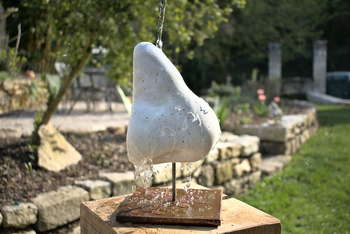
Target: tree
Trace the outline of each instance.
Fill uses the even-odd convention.
[[[227,77],[232,76],[235,83],[240,84],[238,77],[244,73],[250,76],[251,71],[255,67],[259,69],[263,75],[267,74],[268,42],[275,41],[280,41],[282,44],[282,49],[283,63],[285,64],[296,59],[296,55],[308,58],[312,58],[312,41],[321,37],[323,31],[320,27],[327,19],[330,15],[327,12],[327,8],[328,0],[305,0],[301,1],[275,0],[248,0],[244,8],[233,7],[227,22],[221,23],[214,39],[207,39],[204,43],[204,49],[198,48],[194,46],[195,55],[193,61],[188,60],[185,56],[180,63],[186,72],[183,74],[191,74],[184,79],[188,79],[195,77],[191,83],[194,85],[198,85],[197,79],[203,80],[206,85],[210,85],[210,80],[215,80],[221,83],[225,82]],[[218,3],[227,1],[223,0]]]
[[[71,71],[65,78],[57,95],[48,106],[38,127],[49,122],[60,101],[82,69],[89,61],[92,55],[92,47],[101,46],[108,51],[104,56],[103,62],[110,64],[109,74],[119,82],[131,79],[133,47],[140,41],[154,41],[158,18],[157,13],[159,3],[154,1],[132,0],[125,1],[111,0],[102,1],[94,0],[27,0],[24,4],[27,12],[35,14],[30,22],[31,28],[29,35],[28,52],[30,47],[35,50],[41,50],[40,63],[40,68],[43,73],[49,71],[53,61],[60,60],[69,65]],[[177,43],[175,49],[165,46],[166,51],[178,53],[180,48],[185,48],[193,39],[199,43],[211,36],[216,29],[216,25],[225,19],[225,9],[221,9],[213,0],[197,1],[184,1],[169,2],[166,15],[165,34],[168,42]],[[33,138],[33,143],[38,143],[39,138],[36,133]]]

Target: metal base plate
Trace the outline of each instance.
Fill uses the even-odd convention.
[[[182,189],[177,189],[177,196],[175,202],[172,201],[172,191],[168,188],[138,188],[120,210],[116,217],[116,222],[127,222],[138,223],[159,224],[182,225],[220,226],[221,222],[220,216],[221,210],[221,199],[222,191],[220,190],[189,189],[186,191]]]

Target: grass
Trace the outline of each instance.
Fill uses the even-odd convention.
[[[293,155],[293,160],[284,170],[271,177],[266,177],[251,190],[237,198],[281,220],[282,226],[282,233],[291,233],[295,234],[304,233],[350,233],[350,108],[337,106],[318,105],[318,116],[321,126],[316,135],[313,136],[302,146],[297,154]]]

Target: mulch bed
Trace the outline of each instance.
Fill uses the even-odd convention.
[[[75,180],[84,179],[98,179],[98,173],[102,171],[109,172],[122,172],[130,170],[134,170],[133,165],[127,160],[125,137],[106,133],[97,133],[93,134],[80,136],[74,135],[66,135],[66,139],[82,154],[83,158],[78,164],[70,167],[57,173],[45,170],[38,167],[36,162],[37,154],[35,150],[31,149],[29,137],[13,139],[0,139],[0,175],[1,179],[0,184],[0,207],[6,205],[13,205],[16,201],[23,202],[29,202],[29,199],[41,193],[57,190],[60,186],[73,185]],[[33,165],[31,170],[29,166],[24,165],[30,163]]]
[[[254,111],[251,110],[250,112],[244,112],[239,114],[235,112],[230,112],[229,116],[227,118],[226,123],[225,125],[229,126],[229,129],[234,129],[236,125],[249,124],[259,124],[264,123],[270,120],[267,115],[262,117],[263,116],[253,115]],[[298,105],[291,105],[291,103],[287,102],[283,102],[283,114],[286,115],[294,115],[304,113],[308,108],[304,106]],[[248,123],[243,122],[242,119],[244,119],[244,117],[251,119]]]

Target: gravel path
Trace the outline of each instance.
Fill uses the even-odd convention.
[[[119,126],[126,126],[129,121],[129,117],[123,105],[113,103],[113,108],[114,112],[108,112],[105,103],[99,103],[93,111],[89,112],[86,111],[86,104],[82,102],[81,103],[77,103],[73,111],[70,115],[63,113],[55,113],[50,122],[53,126],[58,128],[61,132],[72,133],[89,133],[101,131],[106,131],[107,128],[115,128]],[[33,122],[35,115],[36,110],[20,111],[0,116],[0,130],[5,129],[20,131],[23,136],[29,136],[33,129]]]

